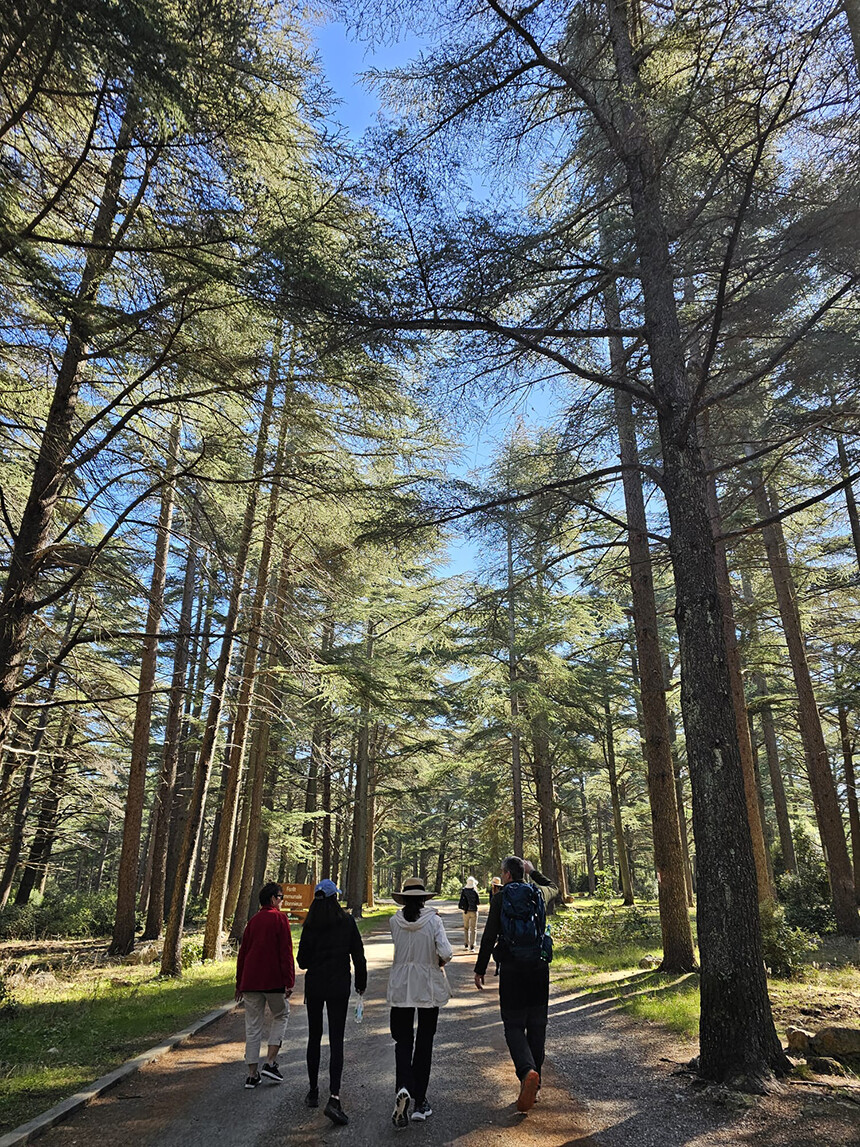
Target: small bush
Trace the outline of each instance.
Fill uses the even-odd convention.
[[[0,912],[0,939],[41,940],[51,938],[83,938],[111,935],[115,914],[115,895],[110,893],[80,893],[64,894],[56,892],[41,903],[32,902],[22,906],[8,905]]]
[[[761,918],[764,961],[772,975],[791,978],[798,974],[805,959],[815,947],[815,940],[809,933],[800,928],[789,926],[783,907],[766,904],[761,906]]]
[[[795,847],[797,863],[797,874],[781,874],[776,881],[778,898],[784,909],[786,925],[820,935],[835,932],[836,926],[826,868],[820,850],[802,827],[795,832]]]
[[[587,908],[557,915],[553,921],[553,932],[556,945],[573,948],[593,948],[603,946],[619,948],[636,943],[651,944],[660,942],[660,928],[653,918],[635,906],[627,907],[617,903],[617,896],[608,880],[600,880],[593,904]]]
[[[183,971],[197,964],[203,962],[203,941],[202,937],[194,937],[183,940],[181,948],[181,960]]]

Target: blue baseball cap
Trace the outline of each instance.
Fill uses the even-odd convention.
[[[319,882],[315,887],[314,894],[317,896],[321,895],[325,897],[335,896],[336,897],[340,895],[340,891],[331,879],[326,878]]]

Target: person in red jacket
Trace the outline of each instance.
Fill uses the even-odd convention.
[[[261,908],[246,925],[237,959],[236,999],[245,1003],[246,1060],[249,1073],[245,1083],[246,1090],[256,1088],[262,1081],[261,1075],[276,1083],[284,1082],[277,1063],[277,1056],[285,1034],[289,1013],[289,999],[295,983],[295,970],[291,932],[287,915],[281,911],[282,892],[278,883],[270,882],[261,889],[259,897]],[[260,1073],[258,1066],[267,1004],[272,1016],[267,1053],[268,1057]]]

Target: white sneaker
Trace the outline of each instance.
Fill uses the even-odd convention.
[[[411,1096],[407,1089],[401,1088],[397,1093],[395,1100],[395,1105],[392,1114],[392,1122],[395,1128],[403,1128],[408,1126],[409,1122],[409,1116],[408,1111],[411,1100]]]
[[[427,1100],[426,1099],[416,1104],[411,1116],[412,1121],[422,1122],[434,1114]]]

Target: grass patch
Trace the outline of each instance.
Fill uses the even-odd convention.
[[[377,924],[390,918],[398,909],[398,905],[394,904],[381,904],[371,908],[365,908],[363,916],[356,921],[360,934],[364,936],[370,933]]]
[[[0,1026],[0,1077],[3,1081],[0,1097],[0,1130],[7,1130],[24,1122],[165,1037],[181,1029],[232,997],[235,983],[235,960],[194,965],[177,980],[160,980],[157,968],[114,965],[78,970],[68,979],[49,973],[13,978],[14,1010],[4,1012]]]

